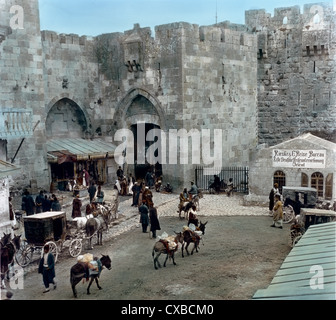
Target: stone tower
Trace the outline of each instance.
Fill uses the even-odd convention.
[[[252,10],[246,12],[246,24],[249,30],[258,35],[258,87],[259,143],[266,143],[273,145],[307,132],[311,132],[329,140],[335,133],[336,109],[335,69],[336,63],[336,50],[335,13],[330,3],[318,3],[316,4],[306,4],[302,14],[299,6],[275,9],[273,17],[264,10]]]
[[[17,185],[26,185],[30,183],[45,187],[48,182],[48,174],[45,145],[45,127],[41,124],[45,122],[45,111],[43,63],[43,56],[39,18],[39,7],[38,0],[27,1],[23,0],[0,0],[0,79],[1,83],[0,90],[0,139],[8,146],[1,151],[6,153],[6,160],[13,163],[21,168],[21,174],[15,177]],[[36,183],[30,180],[35,179]]]

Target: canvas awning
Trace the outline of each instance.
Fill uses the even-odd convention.
[[[9,176],[7,175],[11,175],[15,172],[21,169],[18,167],[12,164],[5,161],[0,160],[0,178],[3,178]]]
[[[47,142],[47,147],[48,163],[56,163],[60,164],[66,162],[84,161],[87,160],[102,159],[113,158],[116,146],[111,143],[106,142],[100,139],[91,140],[81,139],[67,139],[52,139]]]

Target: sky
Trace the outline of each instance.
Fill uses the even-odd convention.
[[[303,4],[325,2],[332,4],[336,7],[336,0],[223,0],[39,0],[41,30],[49,30],[67,34],[72,33],[80,35],[94,36],[105,33],[120,32],[133,29],[135,23],[139,23],[141,27],[150,27],[154,33],[154,26],[181,21],[201,25],[211,25],[216,23],[216,15],[217,17],[217,22],[228,21],[233,23],[244,24],[245,20],[245,11],[253,9],[264,9],[273,16],[275,8],[289,7],[297,5],[301,7],[301,12],[303,12]]]

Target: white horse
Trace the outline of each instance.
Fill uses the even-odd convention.
[[[90,218],[94,218],[93,214],[90,214],[84,217],[79,217],[73,218],[73,220],[76,224],[77,230],[84,230],[87,222]]]

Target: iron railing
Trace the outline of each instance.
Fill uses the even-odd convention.
[[[248,193],[249,169],[248,167],[232,167],[212,168],[196,167],[195,172],[195,182],[197,187],[205,191],[209,190],[209,186],[214,182],[214,175],[218,175],[220,179],[221,183],[221,190],[224,190],[229,181],[231,177],[233,180],[234,191],[241,193]]]

